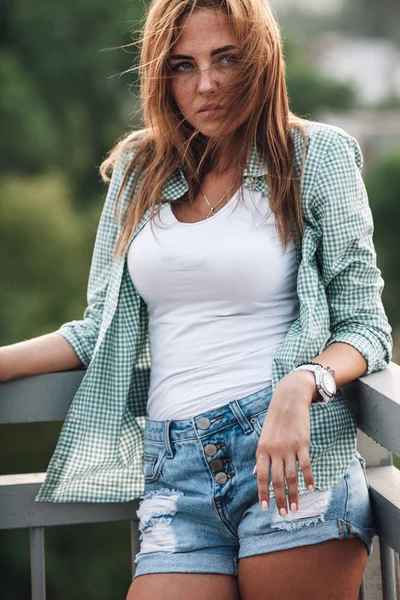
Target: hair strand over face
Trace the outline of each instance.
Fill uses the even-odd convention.
[[[152,217],[161,206],[163,188],[171,174],[179,165],[183,168],[189,185],[187,199],[190,203],[197,196],[203,176],[217,164],[218,144],[231,135],[240,136],[240,145],[237,150],[236,175],[235,186],[239,188],[243,181],[243,174],[251,149],[255,147],[260,166],[266,165],[266,176],[270,194],[270,203],[284,249],[292,238],[298,244],[304,231],[301,206],[301,190],[306,148],[305,120],[290,112],[280,29],[268,0],[153,0],[149,7],[142,38],[139,68],[144,127],[141,131],[128,134],[110,152],[100,169],[104,180],[108,181],[108,174],[125,151],[134,150],[134,157],[130,158],[126,173],[116,204],[116,212],[124,186],[134,170],[135,178],[129,201],[122,217],[123,224],[114,252],[114,258],[126,254],[132,232],[147,209],[151,208]],[[224,101],[230,121],[222,123],[215,135],[207,137],[190,125],[181,115],[170,91],[169,81],[171,76],[167,59],[182,30],[185,20],[194,10],[215,10],[226,14],[239,44],[240,56],[234,77],[223,89]],[[296,164],[292,128],[300,129],[304,142],[301,168]]]

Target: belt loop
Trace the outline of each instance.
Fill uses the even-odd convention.
[[[167,456],[172,458],[173,456],[173,452],[171,444],[169,431],[170,429],[171,420],[166,420],[164,423],[164,443],[166,450],[166,454]]]
[[[254,429],[252,425],[242,411],[239,405],[237,400],[234,400],[229,403],[229,407],[230,407],[234,415],[241,426],[245,434],[251,433]]]

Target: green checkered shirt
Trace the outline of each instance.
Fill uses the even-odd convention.
[[[120,161],[113,173],[98,228],[88,283],[87,306],[82,319],[66,323],[57,332],[69,342],[87,370],[68,412],[60,436],[36,501],[69,502],[125,502],[141,496],[144,489],[144,477],[142,473],[143,436],[150,376],[150,355],[147,306],[135,289],[127,269],[126,257],[113,261],[113,249],[120,230],[119,219],[114,218],[114,207],[125,169]],[[361,173],[362,155],[357,141],[340,128],[321,123],[307,123],[307,154],[302,192],[302,202],[305,230],[301,245],[297,252],[298,269],[297,290],[300,306],[300,317],[293,323],[273,360],[273,390],[281,378],[293,368],[319,354],[327,335],[331,334],[327,344],[345,342],[357,349],[367,360],[367,374],[384,369],[390,361],[392,348],[391,331],[381,301],[383,285],[372,240],[373,222]],[[356,427],[351,408],[340,389],[329,404],[315,403],[310,406],[310,453],[316,489],[327,490],[343,477],[356,450]],[[259,168],[254,150],[250,155],[243,177],[243,186],[269,194],[265,176],[266,170]],[[170,177],[163,191],[163,201],[179,199],[188,188],[183,171],[179,167]],[[303,140],[297,129],[293,128],[297,167],[301,167]],[[132,234],[132,240],[150,218],[149,208]],[[129,188],[134,180],[132,175],[124,192],[121,213],[129,200]],[[306,492],[303,475],[299,470],[299,493]]]

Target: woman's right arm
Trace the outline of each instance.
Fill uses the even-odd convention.
[[[130,155],[126,153],[117,161],[112,175],[97,231],[91,264],[87,292],[87,305],[82,319],[65,323],[55,332],[0,348],[0,381],[7,381],[21,377],[59,371],[63,371],[89,366],[98,338],[113,260],[113,254],[118,232],[118,224],[114,214],[115,202],[124,177]],[[131,176],[119,206],[119,215],[124,202]]]
[[[42,336],[31,339],[6,346],[0,348],[0,382],[4,382],[19,378],[53,372],[77,369],[83,366],[81,361],[69,343],[57,333],[50,333]]]

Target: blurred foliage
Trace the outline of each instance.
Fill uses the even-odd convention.
[[[330,109],[339,110],[352,109],[356,104],[357,92],[349,83],[342,83],[330,78],[321,72],[319,72],[306,56],[299,38],[294,36],[284,38],[284,53],[287,65],[286,72],[287,85],[289,94],[291,109],[300,116],[310,114],[314,119],[319,111]]]
[[[94,239],[106,189],[100,182],[97,168],[106,153],[125,131],[138,124],[137,81],[134,73],[118,76],[130,67],[136,56],[134,47],[120,49],[131,41],[130,30],[137,30],[144,4],[136,0],[82,0],[78,3],[64,0],[4,0],[0,5],[0,150],[2,159],[0,170],[0,346],[56,330],[64,322],[81,317],[86,305],[86,288]],[[116,524],[49,528],[46,533],[46,568],[48,600],[66,600],[88,598],[103,600],[124,598],[130,582],[129,524]],[[399,327],[399,295],[396,264],[399,243],[396,228],[398,221],[400,185],[400,150],[376,165],[365,175],[375,219],[375,236],[379,263],[386,281],[384,299],[392,325]],[[284,38],[290,106],[295,113],[313,118],[323,109],[346,109],[354,107],[357,95],[352,87],[334,82],[311,66],[294,34],[286,32]],[[59,422],[0,427],[0,468],[2,473],[39,472],[46,469],[60,432]],[[25,600],[29,597],[30,577],[28,531],[1,532],[0,561],[2,567],[2,595],[13,600]]]
[[[357,33],[369,37],[377,37],[390,38],[399,43],[400,43],[400,4],[398,0],[357,0],[351,0],[351,2],[346,3],[343,12],[339,18],[339,23],[344,30]]]
[[[385,307],[390,323],[395,330],[400,330],[400,312],[399,308],[400,290],[399,266],[400,242],[398,229],[400,221],[400,144],[398,150],[386,154],[369,169],[364,178],[368,190],[370,203],[374,218],[374,240],[377,252],[378,265],[382,271],[385,281],[383,296]]]
[[[137,26],[142,14],[142,4],[132,0],[83,0],[79,3],[60,0],[43,0],[33,3],[29,0],[18,0],[18,2],[6,1],[2,17],[2,51],[6,64],[0,69],[0,82],[5,105],[2,109],[4,168],[20,172],[22,165],[28,170],[58,167],[70,178],[74,198],[79,198],[80,203],[90,200],[98,178],[95,167],[110,147],[112,141],[127,129],[127,120],[121,110],[121,99],[124,95],[124,87],[135,84],[137,77],[132,73],[121,79],[117,76],[129,68],[136,54],[134,47],[104,51],[111,47],[118,47],[131,43],[129,28]]]

